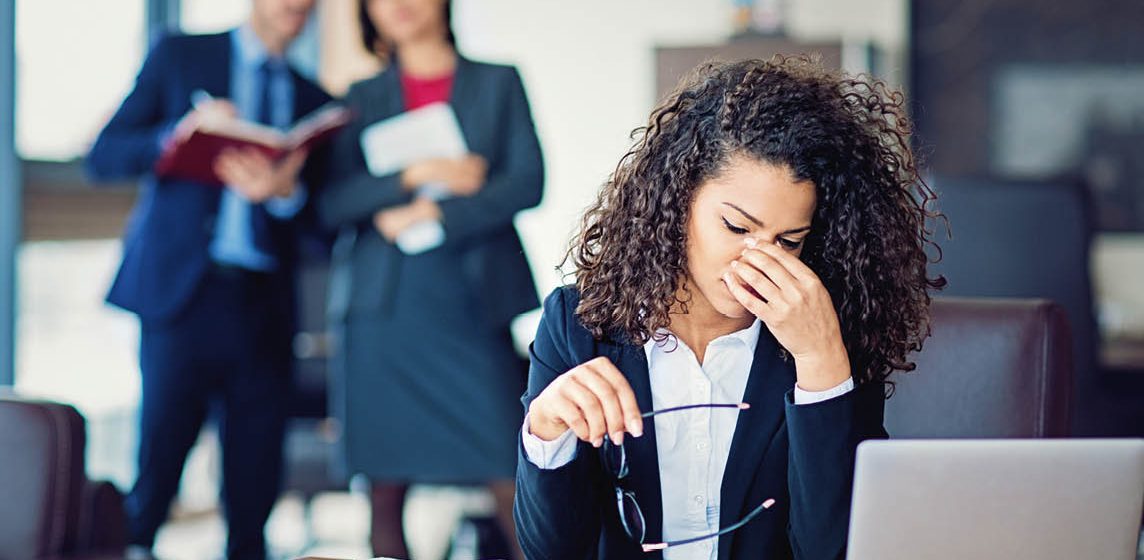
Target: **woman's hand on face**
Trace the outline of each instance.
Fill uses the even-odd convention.
[[[469,154],[460,158],[452,159],[447,158],[427,160],[416,163],[407,168],[402,175],[402,183],[408,187],[415,188],[425,184],[435,183],[444,185],[450,192],[457,196],[470,196],[478,192],[485,182],[487,171],[487,163],[480,155]]]
[[[815,273],[794,255],[772,244],[749,242],[739,258],[731,263],[731,271],[725,273],[724,280],[732,295],[748,310],[765,323],[778,342],[789,352],[795,360],[799,386],[805,391],[822,391],[836,386],[850,377],[850,363],[842,340],[838,317],[829,294]]]
[[[642,417],[633,391],[622,373],[606,357],[598,357],[570,370],[553,380],[530,404],[528,413],[530,434],[546,441],[551,441],[571,429],[579,439],[599,448],[606,434],[615,444],[622,444],[624,431],[640,438],[643,431]]]

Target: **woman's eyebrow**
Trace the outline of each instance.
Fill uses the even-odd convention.
[[[760,227],[765,227],[762,221],[754,217],[741,208],[729,202],[723,202],[723,204],[730,207],[734,209],[740,213],[749,220],[754,223]]]
[[[721,203],[736,210],[746,218],[760,227],[765,227],[764,223],[733,203],[727,202]],[[783,234],[796,234],[811,230],[811,225],[801,227],[785,231]]]

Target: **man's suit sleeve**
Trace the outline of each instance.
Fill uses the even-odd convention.
[[[164,113],[164,94],[168,77],[165,73],[178,68],[172,38],[163,38],[158,41],[145,60],[132,90],[98,136],[86,159],[86,168],[89,175],[94,181],[108,181],[129,180],[151,172],[160,154],[162,139],[174,126],[178,119],[166,117]]]
[[[595,558],[601,526],[601,511],[598,491],[600,468],[593,449],[584,442],[570,463],[551,470],[540,469],[526,458],[520,433],[518,436],[517,491],[514,512],[518,536],[522,549],[529,560],[546,559],[578,559]],[[531,364],[527,391],[522,399],[526,410],[534,397],[557,377],[576,365],[568,345],[568,326],[575,323],[575,318],[562,290],[558,289],[546,299],[540,326],[530,350]]]
[[[843,395],[817,403],[795,405],[792,390],[786,396],[786,415],[790,446],[788,477],[791,504],[788,534],[795,558],[801,560],[842,559],[845,555],[856,448],[859,443],[867,439],[885,439],[887,434],[883,426],[884,385],[880,383],[866,383]]]
[[[288,217],[296,224],[306,244],[323,254],[328,254],[334,240],[333,233],[320,222],[317,211],[318,201],[326,185],[331,144],[327,142],[316,146],[310,152],[299,176],[299,189],[304,191],[304,198],[301,205],[294,214]],[[295,121],[313,113],[317,109],[333,101],[332,97],[317,85],[299,78],[300,91],[305,91],[306,101],[295,116]]]

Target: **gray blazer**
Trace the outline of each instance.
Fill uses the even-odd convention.
[[[472,287],[491,326],[506,326],[514,316],[539,306],[533,278],[512,220],[517,212],[537,205],[542,197],[544,174],[542,155],[519,72],[513,67],[475,62],[459,57],[450,100],[470,151],[485,158],[489,166],[485,185],[474,196],[450,198],[439,203],[447,244],[463,251],[465,282]],[[372,216],[381,209],[410,202],[412,196],[401,188],[397,174],[376,178],[368,172],[358,140],[363,128],[404,111],[398,65],[393,64],[379,75],[352,85],[343,102],[356,113],[356,120],[335,139],[331,149],[328,181],[317,207],[325,224],[340,231],[334,251],[334,269],[331,287],[331,311],[335,316],[350,312],[385,313],[396,296],[394,282],[404,256],[378,234],[372,224]],[[424,283],[450,283],[455,287],[456,279],[424,278]]]

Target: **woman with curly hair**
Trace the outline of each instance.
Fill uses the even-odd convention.
[[[573,264],[576,284],[559,288],[548,297],[533,347],[517,481],[516,521],[521,544],[528,558],[781,558],[824,559],[844,556],[855,449],[863,439],[884,438],[883,411],[891,371],[914,369],[907,356],[928,336],[929,292],[945,282],[927,277],[927,206],[934,195],[919,178],[910,149],[902,96],[881,82],[835,75],[806,57],[703,65],[657,108],[587,213],[565,259]]]

